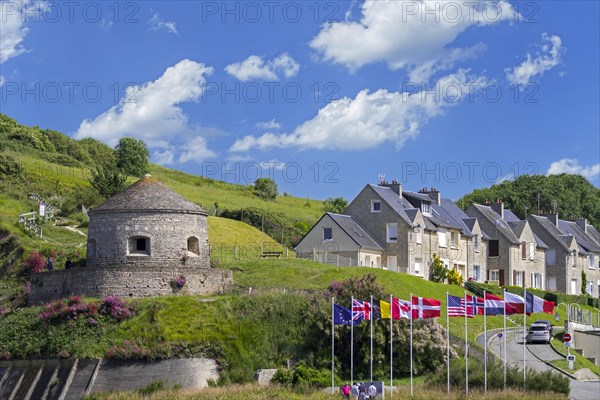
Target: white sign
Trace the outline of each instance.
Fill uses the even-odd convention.
[[[565,342],[563,343],[565,347],[571,347],[571,342]]]
[[[41,217],[45,216],[46,206],[45,204],[41,203],[40,202],[39,209],[39,214]]]

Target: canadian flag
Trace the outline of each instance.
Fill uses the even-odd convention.
[[[431,318],[440,317],[441,309],[441,303],[439,300],[412,296],[412,319]]]
[[[396,298],[392,298],[392,317],[394,320],[398,320],[402,318],[410,319],[410,302]]]

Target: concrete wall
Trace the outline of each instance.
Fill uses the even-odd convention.
[[[600,332],[586,332],[574,330],[573,335],[573,345],[578,349],[583,349],[583,355],[588,358],[594,358],[594,361],[597,366],[600,366]]]
[[[207,224],[207,216],[197,213],[187,213],[183,212],[173,213],[149,211],[145,212],[108,212],[91,214],[88,229],[87,265],[92,265],[122,263],[129,263],[141,259],[146,263],[180,260],[183,254],[187,254],[196,263],[209,267],[209,254]],[[137,255],[132,255],[132,250],[128,244],[131,237],[149,237],[149,256]],[[200,250],[199,256],[187,251],[189,237],[198,238]]]
[[[182,295],[194,295],[221,294],[229,290],[233,282],[232,271],[223,269],[201,268],[184,265],[178,262],[164,264],[160,266],[134,265],[113,265],[89,267],[38,273],[32,275],[29,299],[29,304],[38,304],[74,294],[92,297],[103,297],[109,295],[116,295],[122,297],[146,297],[177,294]],[[182,288],[173,287],[171,282],[182,275],[188,279]]]

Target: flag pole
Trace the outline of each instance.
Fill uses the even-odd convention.
[[[410,393],[412,399],[413,393],[413,350],[412,346],[413,332],[413,308],[412,293],[410,293],[410,299],[409,297],[410,305],[410,337],[409,335],[410,341]]]
[[[393,396],[392,385],[393,387],[393,297],[390,293],[390,398],[394,397]]]
[[[467,316],[468,312],[467,311],[467,305],[465,308],[465,367],[466,365],[465,372],[465,393],[468,398],[468,337]],[[468,292],[464,291],[465,301],[465,306],[467,303],[467,293]],[[473,309],[473,313],[475,313],[475,309]]]
[[[448,292],[446,292],[446,303],[447,307],[446,326],[446,333],[447,349],[446,353],[447,359],[447,392],[450,393],[450,354],[449,350],[450,346],[449,339],[449,323],[448,302]]]
[[[331,328],[332,330],[332,342],[331,351],[332,349],[331,358],[331,394],[335,394],[334,384],[335,386],[334,379],[334,301],[335,297],[332,297],[331,300],[332,322]]]
[[[373,321],[374,317],[373,308],[373,297],[371,294],[370,299],[370,382],[374,381],[373,380]]]
[[[484,290],[484,345],[484,393],[487,393],[487,307],[486,294],[486,290]]]
[[[524,319],[523,324],[523,379],[524,387],[525,389],[526,379],[526,317],[527,305],[527,301],[526,286],[524,289],[524,311],[523,315]]]
[[[506,379],[507,368],[506,347],[507,342],[506,331],[506,297],[505,292],[506,294],[506,289],[503,288],[504,308],[503,340],[504,342],[503,356],[504,366],[504,373],[503,388],[506,389]],[[501,343],[502,345],[502,340]]]
[[[353,356],[354,352],[353,347],[353,330],[354,322],[353,317],[354,319],[353,305],[353,301],[354,299],[352,295],[351,300],[351,322],[352,320],[351,329],[351,347],[350,345],[351,352],[350,354],[351,368],[350,372],[351,376],[351,387],[355,386],[354,385],[353,378]]]

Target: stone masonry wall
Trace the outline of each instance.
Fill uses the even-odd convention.
[[[231,270],[212,268],[200,268],[182,265],[178,262],[161,266],[127,265],[116,265],[97,266],[38,273],[32,275],[29,299],[29,304],[38,304],[71,295],[80,295],[99,298],[109,295],[116,295],[122,297],[146,297],[172,295],[199,295],[222,294],[229,290],[233,282]],[[172,282],[182,275],[186,277],[186,284],[181,288],[173,287]]]

